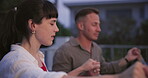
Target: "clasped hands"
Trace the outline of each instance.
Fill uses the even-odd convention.
[[[92,59],[90,59],[84,63],[81,67],[83,67],[84,71],[86,71],[92,76],[96,76],[100,74],[100,62],[98,62]]]

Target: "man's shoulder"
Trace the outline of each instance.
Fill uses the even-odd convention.
[[[59,47],[56,51],[56,52],[60,53],[58,52],[63,53],[71,52],[69,51],[72,47],[69,41],[66,42]]]
[[[67,50],[68,47],[72,47],[70,43],[70,41],[68,41],[66,42],[58,48],[60,48],[63,49],[61,48],[65,49],[66,48]]]
[[[75,38],[71,37],[73,38],[69,38],[71,39],[60,46],[60,49],[69,49],[74,47],[75,45],[76,47],[76,43]]]

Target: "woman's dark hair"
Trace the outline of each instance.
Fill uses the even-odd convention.
[[[0,28],[0,53],[4,54],[2,56],[6,54],[6,53],[10,51],[10,48],[11,44],[20,43],[24,37],[25,38],[29,41],[29,39],[31,31],[28,26],[28,20],[31,19],[32,19],[34,23],[39,24],[41,23],[43,18],[49,19],[52,18],[56,18],[58,17],[58,13],[56,7],[50,2],[46,0],[24,0],[24,2],[23,2],[19,5],[13,9],[12,9],[8,12],[6,17],[4,21],[5,21]]]

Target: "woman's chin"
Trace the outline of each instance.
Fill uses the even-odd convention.
[[[52,42],[48,45],[50,46],[54,43]]]
[[[49,42],[51,43],[46,44],[46,46],[50,46],[54,43],[53,42]]]
[[[54,43],[53,42],[54,41],[49,42],[45,44],[42,45],[46,46],[50,46]]]

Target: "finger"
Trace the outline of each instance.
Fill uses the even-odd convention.
[[[90,58],[90,59],[87,60],[93,62],[95,62],[93,63],[98,62],[94,60]]]
[[[92,61],[93,63],[94,60],[90,58],[89,60],[88,58],[88,61]]]
[[[100,64],[95,64],[94,67],[94,69],[100,69]]]
[[[132,54],[135,55],[140,55],[140,50],[138,49],[136,49],[132,51]]]
[[[92,70],[94,71],[92,72],[96,73],[100,72],[100,68],[97,68]]]
[[[134,51],[132,51],[133,56],[134,55],[138,55],[138,52]]]
[[[93,70],[94,73],[99,73],[100,71],[96,69],[97,70]]]
[[[100,62],[94,62],[95,65],[100,65]]]
[[[97,69],[98,72],[100,72],[100,69]]]
[[[87,61],[93,65],[97,62],[92,59],[90,59]]]
[[[96,71],[98,70],[93,70],[94,73],[98,72]]]
[[[100,68],[100,62],[93,62],[93,65],[98,65]]]
[[[93,71],[100,72],[100,69],[99,68],[95,68],[94,70],[93,68]]]

